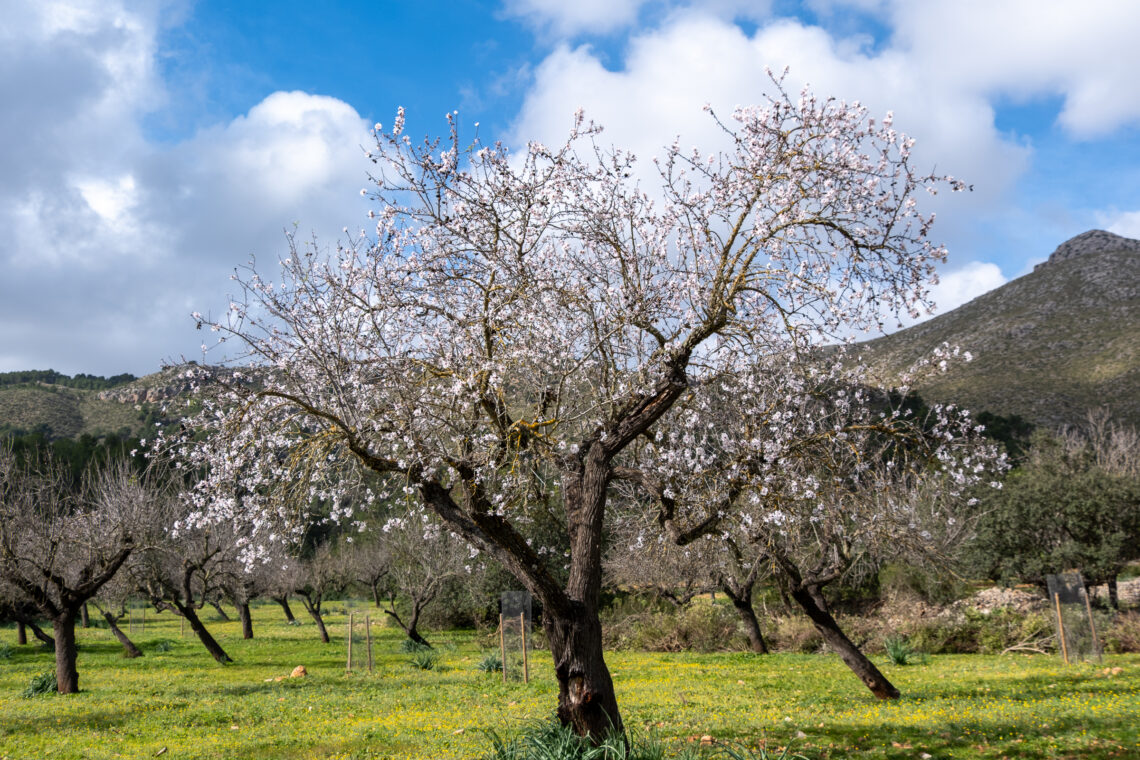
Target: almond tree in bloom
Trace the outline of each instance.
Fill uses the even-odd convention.
[[[623,729],[604,653],[598,611],[607,498],[617,467],[637,467],[629,452],[685,394],[701,395],[712,379],[802,344],[877,325],[885,313],[918,310],[945,250],[927,240],[932,218],[917,211],[916,195],[958,182],[917,173],[908,165],[912,141],[856,104],[787,93],[775,77],[772,98],[719,120],[725,150],[708,154],[672,145],[656,161],[653,188],[639,184],[635,156],[603,145],[598,127],[577,115],[566,143],[551,147],[532,142],[519,154],[460,135],[454,119],[446,139],[416,142],[405,135],[402,111],[391,129],[376,128],[375,231],[329,252],[295,244],[277,276],[251,266],[234,276],[240,291],[226,316],[200,319],[244,354],[225,376],[199,370],[213,392],[187,426],[197,437],[177,445],[185,467],[201,468],[195,520],[243,520],[252,532],[247,554],[255,560],[261,544],[297,529],[294,518],[320,503],[333,519],[351,519],[356,500],[341,497],[362,487],[366,472],[379,473],[388,487],[368,499],[404,498],[410,509],[431,508],[452,531],[501,562],[540,602],[559,686],[559,717],[584,735]],[[537,506],[553,499],[564,516],[566,554],[526,540],[524,530]],[[654,464],[654,468],[687,467],[685,456]]]
[[[741,613],[758,652],[759,629],[751,608],[751,591],[757,579],[772,575],[809,617],[825,641],[878,698],[898,698],[899,692],[847,636],[832,616],[822,592],[827,583],[876,571],[886,562],[902,559],[914,564],[942,561],[967,536],[961,508],[971,487],[1005,470],[1004,458],[965,411],[939,405],[919,416],[906,405],[905,388],[892,393],[873,387],[862,366],[847,361],[843,351],[834,348],[814,356],[793,351],[772,355],[714,377],[704,389],[685,394],[631,453],[632,468],[616,467],[612,477],[635,482],[657,505],[641,517],[643,526],[631,547],[668,541],[686,550],[692,562],[701,562]],[[944,345],[925,364],[937,366],[954,358],[957,352]]]

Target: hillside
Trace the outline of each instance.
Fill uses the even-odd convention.
[[[48,373],[6,373],[0,385],[0,431],[42,432],[51,440],[90,435],[97,438],[110,434],[125,436],[139,436],[159,415],[161,402],[187,390],[187,384],[177,378],[178,369],[169,369],[141,378],[126,381],[127,376],[118,376],[105,383],[91,383],[88,376],[77,376],[78,380],[57,373],[47,382],[35,378],[25,379],[19,375],[44,375]],[[75,387],[76,383],[94,387]]]
[[[1140,242],[1098,230],[1084,233],[1062,244],[1031,273],[926,322],[866,344],[868,358],[877,375],[887,380],[945,341],[973,353],[975,360],[917,385],[926,400],[956,402],[976,411],[1020,416],[1035,424],[1051,428],[1080,422],[1089,409],[1106,404],[1121,421],[1140,427]],[[0,429],[43,430],[53,439],[127,432],[138,435],[158,415],[162,402],[189,390],[178,368],[173,368],[125,383],[112,378],[113,386],[86,388],[39,381],[17,382],[19,373],[8,373],[12,382],[0,384]],[[92,385],[91,376],[77,376],[72,384]]]
[[[974,410],[1019,415],[1037,425],[1053,428],[1082,421],[1088,409],[1106,404],[1118,419],[1140,427],[1140,242],[1095,229],[1063,243],[1035,270],[960,307],[928,321],[866,344],[871,350],[868,359],[879,375],[895,374],[944,341],[973,353],[975,360],[917,385],[924,399],[956,402]]]

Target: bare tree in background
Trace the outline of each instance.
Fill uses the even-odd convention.
[[[30,605],[52,622],[58,690],[62,695],[79,691],[75,626],[82,606],[114,577],[135,548],[135,534],[140,516],[147,506],[144,489],[126,463],[87,473],[83,484],[71,483],[68,471],[49,457],[20,464],[8,449],[0,449],[0,576],[4,579],[0,588],[13,595],[15,605]]]

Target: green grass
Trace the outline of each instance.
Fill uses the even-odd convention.
[[[376,674],[344,674],[345,616],[339,606],[328,622],[335,643],[321,645],[313,625],[287,626],[276,606],[255,607],[255,640],[241,640],[239,623],[207,622],[236,664],[217,666],[170,614],[148,616],[146,632],[134,637],[147,656],[127,661],[106,629],[80,630],[80,694],[24,699],[21,694],[33,677],[52,668],[53,654],[33,645],[17,647],[0,664],[0,758],[77,758],[154,757],[165,747],[170,758],[476,758],[491,751],[486,728],[505,736],[551,716],[558,694],[548,654],[538,651],[531,659],[532,683],[502,682],[501,674],[477,671],[488,643],[470,632],[431,633],[442,660],[434,670],[411,669],[399,646],[404,632],[389,628],[376,631]],[[702,737],[775,756],[786,746],[810,758],[989,758],[1123,758],[1140,756],[1140,655],[1109,655],[1103,664],[1062,665],[1058,658],[1045,656],[931,656],[926,662],[897,668],[880,655],[874,659],[905,694],[898,702],[877,702],[835,657],[807,655],[617,653],[607,655],[627,725],[643,735],[649,731],[672,753],[699,745]],[[294,679],[286,677],[296,665],[304,665],[310,676]],[[0,641],[14,645],[15,632],[0,629]],[[1105,675],[1105,667],[1121,667],[1119,675]],[[155,644],[172,640],[168,652]]]

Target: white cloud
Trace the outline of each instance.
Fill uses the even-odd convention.
[[[708,150],[720,136],[700,106],[710,102],[723,117],[736,105],[760,102],[771,85],[764,67],[778,71],[790,66],[789,86],[794,92],[806,81],[816,93],[864,102],[876,116],[893,109],[898,127],[919,139],[913,163],[921,172],[933,169],[961,177],[974,185],[975,193],[944,195],[925,205],[941,215],[934,236],[941,240],[966,239],[977,218],[1007,192],[1026,166],[1032,152],[1024,145],[1011,142],[995,130],[993,109],[982,95],[963,90],[932,89],[925,72],[904,54],[889,50],[870,55],[860,44],[832,38],[822,29],[787,20],[770,23],[750,36],[728,21],[695,12],[681,13],[662,28],[631,37],[621,70],[608,70],[589,48],[561,46],[540,65],[513,130],[514,143],[536,138],[551,145],[564,137],[576,106],[607,128],[603,140],[631,149],[645,162],[680,134],[682,145],[697,144]]]
[[[1129,212],[1118,212],[1101,215],[1102,225],[1107,231],[1126,237],[1134,239],[1140,239],[1140,211],[1131,211]]]
[[[990,95],[1003,95],[1018,99],[1057,95],[1065,99],[1058,123],[1077,136],[1090,137],[1106,133],[1120,126],[1140,121],[1140,91],[1135,86],[1135,72],[1140,66],[1140,47],[1136,43],[1136,30],[1140,28],[1140,4],[1115,0],[1003,0],[941,0],[918,3],[894,0],[889,15],[894,31],[891,45],[904,53],[926,75],[932,87],[939,91],[950,88]]]
[[[941,273],[937,284],[931,288],[931,295],[936,307],[936,314],[946,313],[970,301],[979,296],[1004,284],[1007,280],[998,266],[992,263],[972,261],[959,268]]]
[[[632,24],[637,18],[638,11],[648,0],[575,0],[571,3],[564,0],[505,0],[504,9],[508,15],[520,18],[535,26],[548,28],[559,36],[572,36],[579,33],[607,33]]]
[[[370,140],[366,123],[352,107],[339,100],[297,92],[275,92],[240,116],[173,146],[148,143],[138,127],[141,116],[165,98],[154,61],[158,5],[94,2],[17,4],[0,25],[0,155],[0,221],[12,241],[0,254],[0,263],[10,275],[0,279],[0,369],[25,369],[51,362],[58,371],[105,373],[153,371],[164,358],[194,357],[199,339],[187,314],[225,307],[229,273],[255,253],[265,263],[285,250],[284,229],[297,221],[301,238],[315,232],[322,244],[334,245],[342,227],[364,222],[359,190],[366,184],[367,165],[360,147]]]

